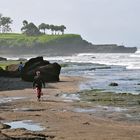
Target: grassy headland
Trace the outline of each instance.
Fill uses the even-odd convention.
[[[8,33],[4,34],[0,34],[0,46],[4,45],[5,46],[15,46],[13,47],[25,45],[28,47],[29,47],[33,46],[36,43],[46,43],[55,42],[56,40],[65,39],[81,38],[80,35],[72,34],[56,35],[46,35],[32,36],[28,36],[24,34],[12,33]]]
[[[137,49],[136,47],[130,48],[122,46],[119,46],[115,44],[114,44],[94,45],[83,39],[82,38],[80,35],[76,34],[72,34],[54,35],[44,35],[32,36],[28,36],[24,34],[11,33],[8,33],[4,34],[0,34],[0,54],[14,54],[18,55],[25,54],[51,55],[51,56],[60,55],[70,55],[78,53],[86,53],[90,52],[97,53],[131,53],[136,51]]]
[[[79,52],[78,46],[86,46],[89,44],[88,42],[83,40],[80,35],[74,34],[55,35],[45,35],[33,36],[29,36],[22,34],[9,33],[7,34],[0,34],[0,46],[1,54],[38,54],[57,55],[73,54],[75,52]]]

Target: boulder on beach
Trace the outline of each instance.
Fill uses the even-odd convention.
[[[50,63],[49,61],[45,60],[44,61],[42,56],[40,57],[32,58],[28,61],[25,64],[23,68],[21,74],[18,70],[18,66],[20,65],[16,64],[12,64],[7,66],[6,69],[7,70],[0,69],[0,76],[3,77],[21,77],[22,79],[22,80],[26,81],[33,82],[35,74],[36,74],[36,71],[40,71],[43,78],[45,82],[55,82],[59,81],[59,76],[61,68],[61,66],[57,63]]]
[[[28,61],[26,62],[22,71],[21,77],[24,81],[28,81],[32,82],[34,78],[36,71],[40,71],[42,76],[44,80],[44,81],[49,82],[47,81],[52,82],[60,81],[59,80],[59,76],[61,68],[61,66],[57,63],[52,63],[52,65],[49,61],[43,60],[43,59],[42,55],[41,57],[32,58]]]

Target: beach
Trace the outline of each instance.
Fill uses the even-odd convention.
[[[18,139],[40,139],[67,140],[115,140],[140,140],[140,125],[139,121],[133,121],[115,120],[110,117],[99,116],[95,115],[90,112],[75,111],[75,109],[79,108],[94,108],[94,104],[90,104],[79,99],[80,87],[79,89],[80,84],[87,81],[88,79],[78,76],[60,76],[60,82],[52,83],[46,83],[46,87],[43,91],[43,95],[40,102],[37,101],[36,96],[32,87],[32,83],[27,82],[23,82],[20,78],[1,78],[1,88],[2,84],[6,83],[4,88],[0,92],[0,105],[1,103],[0,112],[0,119],[2,124],[10,124],[10,122],[25,122],[29,124],[36,124],[37,126],[34,126],[34,129],[26,129],[20,125],[17,124],[15,128],[9,129],[1,129],[0,132],[1,139],[11,139],[9,138]],[[115,115],[115,111],[113,114]],[[38,126],[39,128],[35,128]]]

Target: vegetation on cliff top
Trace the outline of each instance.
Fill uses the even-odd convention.
[[[28,46],[33,46],[33,44],[38,43],[42,44],[45,43],[55,42],[57,40],[62,40],[60,39],[64,40],[68,38],[68,39],[73,38],[71,39],[76,38],[80,38],[81,40],[81,36],[80,35],[72,34],[55,35],[44,35],[32,36],[28,36],[24,34],[10,33],[8,33],[4,34],[4,33],[0,35],[0,46],[25,46],[30,47]]]

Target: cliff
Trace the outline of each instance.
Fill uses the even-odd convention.
[[[20,34],[1,34],[0,37],[0,54],[19,54],[17,55],[24,54],[33,54],[44,55],[42,54],[49,55],[70,55],[78,53],[132,53],[136,52],[137,48],[135,47],[131,47],[119,46],[115,44],[94,45],[94,44],[88,42],[88,41],[81,39],[83,38],[79,35],[74,34],[58,35],[44,35],[31,37]]]

